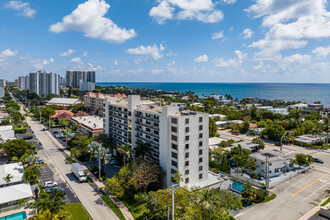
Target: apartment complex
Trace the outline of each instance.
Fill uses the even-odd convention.
[[[55,73],[48,73],[44,71],[37,71],[39,72],[30,73],[29,76],[29,93],[35,93],[39,95],[40,97],[44,97],[50,94],[60,94],[59,79],[59,75]]]
[[[6,86],[6,80],[4,79],[0,79],[0,87],[2,87]]]
[[[80,81],[80,91],[91,91],[95,90],[95,83],[90,82],[86,82]]]
[[[145,142],[149,143],[151,147],[148,159],[159,165],[165,174],[163,181],[165,187],[173,184],[172,179],[176,172],[183,174],[183,181],[179,184],[184,185],[195,184],[208,178],[208,161],[209,157],[208,148],[208,133],[209,119],[208,114],[188,111],[180,111],[179,106],[163,106],[153,102],[140,100],[140,96],[134,95],[129,95],[127,99],[118,100],[114,98],[107,98],[104,107],[104,132],[111,137],[115,145],[129,143],[135,148],[138,142]]]
[[[18,89],[23,90],[28,90],[29,88],[29,76],[27,75],[25,76],[20,76],[18,79]]]
[[[128,97],[124,94],[119,94],[121,93],[115,94],[106,94],[89,92],[84,96],[84,106],[88,108],[89,108],[89,113],[93,115],[97,115],[101,117],[103,116],[103,106],[106,98],[110,98],[112,97],[116,99],[124,98]]]
[[[80,81],[85,82],[90,82],[95,84],[95,71],[89,70],[68,70],[66,73],[66,85],[68,86],[75,87],[79,87],[80,85]]]

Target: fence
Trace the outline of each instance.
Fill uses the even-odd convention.
[[[274,178],[270,178],[269,187],[273,187],[281,183],[298,175],[299,174],[304,172],[310,168],[311,167],[307,166],[295,171],[291,171],[283,174],[279,176]]]
[[[231,170],[229,175],[233,178],[243,182],[244,183],[250,184],[256,187],[261,188],[265,187],[264,185],[256,181],[249,177],[241,175],[237,173],[236,173],[232,170]]]
[[[17,210],[22,208],[26,208],[30,206],[33,202],[26,202],[25,204],[19,205],[15,205],[3,208],[0,208],[0,214],[6,212]]]

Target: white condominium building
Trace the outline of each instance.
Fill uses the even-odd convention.
[[[108,134],[112,139],[115,145],[130,143],[134,149],[139,141],[149,143],[151,147],[150,152],[147,158],[160,166],[162,170],[166,174],[163,178],[164,187],[173,184],[172,179],[176,172],[182,174],[183,180],[180,185],[189,185],[208,179],[208,162],[209,158],[208,145],[209,133],[208,135],[209,118],[208,114],[188,111],[180,111],[178,106],[160,106],[152,102],[140,100],[140,96],[135,95],[131,95],[126,99],[119,101],[113,98],[108,98],[105,103],[104,112],[104,132]]]

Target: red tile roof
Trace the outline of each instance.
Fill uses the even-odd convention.
[[[73,116],[74,113],[70,111],[66,110],[55,110],[55,114],[51,116],[52,120],[54,118],[56,118],[64,113],[66,113],[72,116]]]
[[[76,116],[80,116],[78,117],[85,116],[91,116],[89,114],[85,112],[80,111],[78,112],[77,112]]]

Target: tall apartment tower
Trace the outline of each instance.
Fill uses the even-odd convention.
[[[84,82],[88,82],[95,83],[95,71],[87,70],[68,70],[66,73],[66,84],[67,86],[78,87],[80,86],[80,81]]]
[[[37,71],[39,72],[30,73],[29,76],[29,93],[35,93],[39,95],[40,97],[44,97],[50,94],[60,94],[59,79],[59,75],[55,73],[48,73],[44,71]]]
[[[154,163],[159,165],[162,171],[166,174],[163,178],[163,188],[173,184],[172,180],[176,171],[183,175],[183,180],[179,185],[191,185],[207,179],[208,177],[208,162],[209,160],[208,137],[209,116],[205,113],[186,111],[180,111],[178,106],[160,106],[147,100],[146,101],[140,100],[140,96],[130,95],[127,100],[117,101],[111,98],[107,98],[104,107],[104,133],[108,134],[112,139],[115,145],[130,143],[133,149],[136,147],[138,142],[145,142],[149,143],[151,147],[150,152],[147,158]]]
[[[2,87],[6,86],[6,80],[4,79],[0,79],[0,87]]]
[[[18,78],[18,89],[23,90],[28,90],[29,88],[29,76],[22,76]]]

